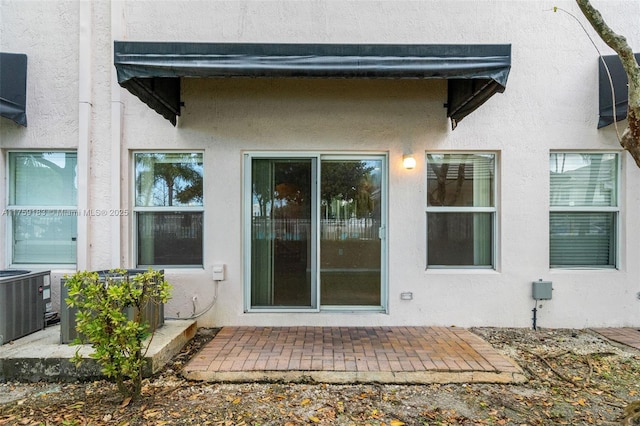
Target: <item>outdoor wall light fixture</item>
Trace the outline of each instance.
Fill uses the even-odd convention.
[[[403,164],[404,168],[409,170],[415,168],[416,166],[416,161],[413,155],[404,155],[403,158]]]

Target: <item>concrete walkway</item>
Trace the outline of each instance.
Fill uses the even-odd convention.
[[[499,353],[478,336],[465,329],[450,327],[224,327],[183,369],[182,373],[187,379],[224,382],[271,381],[345,383],[369,382],[392,383],[452,383],[485,382],[512,383],[527,381],[518,364]]]
[[[94,379],[102,377],[101,368],[89,355],[92,351],[91,345],[72,346],[60,343],[60,324],[46,328],[19,339],[0,346],[0,382],[11,381],[26,381],[30,382],[45,381],[70,381]],[[179,352],[186,343],[195,335],[197,326],[195,321],[173,320],[167,320],[162,327],[156,330],[147,353],[144,375],[149,376],[158,371]],[[78,368],[71,360],[79,348],[83,361]]]

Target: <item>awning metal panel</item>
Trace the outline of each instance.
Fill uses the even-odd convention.
[[[22,126],[27,126],[26,107],[27,58],[27,55],[23,54],[10,53],[0,52],[0,116],[10,119]]]
[[[628,102],[628,79],[618,55],[608,55],[599,57],[599,116],[598,129],[614,123],[614,110],[615,112],[615,121],[621,121],[627,118]],[[611,88],[612,86],[615,94],[615,108],[614,108]],[[640,53],[634,54],[636,60],[640,62]],[[607,73],[607,67],[611,76],[611,82]]]
[[[284,44],[129,42],[115,41],[114,62],[120,84],[174,124],[180,114],[179,79],[184,77],[199,78],[222,77],[267,78],[347,78],[398,79],[449,79],[448,115],[454,125],[497,92],[504,92],[511,64],[511,45],[418,45],[362,44]]]

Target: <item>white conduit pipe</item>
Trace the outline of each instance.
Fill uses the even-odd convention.
[[[89,211],[89,195],[88,186],[90,165],[91,145],[92,86],[92,17],[93,1],[79,1],[79,72],[78,76],[79,106],[78,129],[77,165],[78,207],[79,211]],[[85,215],[77,215],[77,269],[90,269],[89,232],[89,218]]]
[[[121,183],[122,167],[122,126],[123,106],[121,98],[121,89],[117,81],[117,75],[115,67],[111,66],[111,141],[110,145],[111,151],[111,162],[112,170],[110,184],[111,189],[110,193],[111,205],[113,209],[128,209],[127,201],[122,199]],[[123,230],[123,225],[127,225],[126,218],[118,215],[114,215],[110,218],[111,233],[110,260],[113,267],[117,266],[122,267],[126,264],[125,260],[122,256],[121,242]],[[124,34],[123,27],[123,2],[117,1],[111,1],[111,57],[113,57],[113,40],[122,39]]]

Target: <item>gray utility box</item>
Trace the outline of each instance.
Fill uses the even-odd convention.
[[[76,317],[77,309],[67,306],[66,300],[68,297],[68,289],[66,285],[66,279],[61,279],[61,305],[60,320],[61,325],[60,334],[60,339],[62,344],[67,344],[73,342],[75,338],[80,336],[76,329]],[[161,303],[149,303],[145,308],[143,315],[144,320],[150,325],[150,330],[154,331],[158,328],[164,325],[164,305]],[[140,269],[127,269],[125,275],[115,274],[107,270],[100,271],[96,271],[102,281],[109,277],[115,279],[122,279],[146,272],[148,270]],[[135,308],[129,307],[126,312],[128,319],[133,320],[135,315]],[[159,271],[164,277],[164,270]]]
[[[552,281],[544,281],[540,280],[532,282],[532,297],[536,300],[548,300],[552,299]]]
[[[40,330],[44,329],[45,303],[43,296],[44,290],[50,286],[50,271],[8,270],[0,270],[0,345]]]

